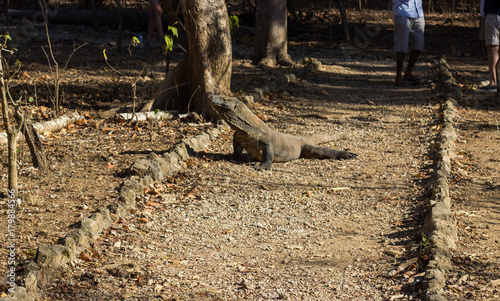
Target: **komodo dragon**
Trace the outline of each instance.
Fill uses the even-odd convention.
[[[269,127],[244,104],[236,98],[217,95],[209,95],[209,102],[229,125],[235,131],[233,140],[234,158],[238,160],[242,158],[243,148],[253,158],[262,163],[254,168],[260,170],[268,170],[273,162],[286,162],[300,158],[339,159],[347,159],[357,157],[354,153],[315,146],[318,144],[340,139],[342,135],[315,134],[308,137],[300,137],[281,133]]]

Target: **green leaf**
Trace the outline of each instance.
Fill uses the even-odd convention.
[[[166,46],[171,52],[173,49],[173,41],[172,37],[171,37],[167,35],[165,35],[165,40]]]
[[[8,34],[6,34],[5,37],[7,40],[12,40],[11,36]]]
[[[239,18],[235,15],[233,15],[229,17],[229,22],[231,35],[234,31],[234,27],[239,28]]]
[[[155,114],[157,114],[161,111],[159,109],[155,109]]]
[[[133,36],[132,38],[131,45],[135,47],[141,44],[141,42],[137,37]]]
[[[239,20],[238,16],[235,15],[231,16],[231,17],[233,21],[234,26],[237,28],[241,27],[240,26],[239,24]]]
[[[21,66],[21,61],[20,60],[16,60],[15,65],[16,67],[20,68]]]
[[[148,68],[144,70],[143,71],[141,75],[143,77],[144,77],[150,72],[150,68]]]
[[[34,98],[30,96],[28,99],[29,104],[30,103],[34,102]]]
[[[168,26],[168,30],[172,32],[172,34],[174,37],[178,37],[178,29],[176,27]]]

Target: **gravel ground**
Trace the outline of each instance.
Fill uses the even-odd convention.
[[[154,186],[129,217],[117,220],[75,264],[70,270],[60,276],[45,292],[46,299],[85,299],[114,300],[126,298],[224,300],[247,299],[254,300],[277,299],[300,300],[378,300],[419,298],[421,273],[426,258],[419,253],[424,200],[422,184],[428,176],[429,134],[432,130],[436,108],[431,104],[432,94],[428,85],[404,88],[393,86],[392,61],[339,61],[331,65],[325,64],[323,70],[296,80],[286,87],[269,95],[267,99],[250,107],[279,131],[300,135],[315,133],[346,133],[346,139],[327,145],[335,148],[351,150],[359,155],[356,159],[343,161],[302,159],[291,162],[273,164],[272,170],[260,172],[253,170],[253,162],[242,163],[230,160],[232,131],[224,131],[209,148],[187,162],[187,168],[165,182]],[[422,75],[433,77],[432,70],[425,64],[419,67]]]
[[[344,161],[304,159],[272,165],[272,171],[256,172],[252,162],[237,162],[230,160],[232,133],[226,130],[204,151],[186,161],[186,168],[164,182],[152,186],[128,217],[116,220],[68,269],[43,282],[40,300],[256,300],[273,299],[296,300],[405,300],[422,298],[422,275],[427,259],[421,228],[427,204],[426,185],[431,173],[432,147],[440,125],[436,123],[441,96],[434,83],[435,72],[425,58],[417,67],[417,74],[424,79],[424,86],[394,87],[394,64],[389,46],[392,42],[390,11],[385,18],[375,16],[385,27],[358,48],[343,44],[334,49],[319,42],[290,39],[290,49],[293,59],[300,60],[306,56],[321,59],[324,69],[297,79],[250,106],[266,122],[282,132],[300,135],[329,132],[346,134],[346,139],[326,145],[358,153],[357,159]],[[450,62],[465,93],[459,109],[457,155],[454,159],[451,195],[460,237],[451,259],[455,265],[448,275],[444,295],[448,299],[496,300],[499,292],[498,243],[499,239],[498,182],[498,103],[489,95],[481,95],[469,89],[486,77],[486,60],[481,54],[475,26],[433,26],[445,23],[445,17],[428,15],[427,54],[455,56]],[[146,157],[149,151],[161,153],[178,140],[195,134],[203,129],[178,120],[131,125],[89,118],[84,123],[66,128],[43,141],[50,161],[50,172],[46,173],[30,168],[25,149],[21,148],[23,167],[19,181],[24,191],[35,191],[34,200],[24,199],[17,213],[19,240],[17,256],[22,265],[32,259],[38,246],[45,243],[51,244],[71,230],[69,226],[97,208],[115,202],[116,189],[133,160]],[[138,82],[138,101],[147,100],[161,79],[165,65],[159,52],[134,52],[134,58],[121,58],[109,48],[114,66],[131,71],[128,77],[118,78],[105,69],[100,52],[115,33],[104,31],[95,36],[77,27],[60,27],[90,45],[77,53],[63,79],[70,107],[86,114],[128,103],[131,96],[130,84],[144,68],[151,69],[149,76]],[[248,91],[266,84],[272,77],[292,73],[290,69],[258,69],[245,60],[252,51],[243,38],[234,53],[232,91]],[[24,72],[15,81],[14,94],[38,81],[45,89],[38,90],[40,101],[49,97],[51,80],[43,53],[35,47],[32,53],[20,51]],[[55,45],[62,48],[62,53],[71,53],[73,40],[65,32],[53,35]],[[370,30],[355,17],[351,23],[358,23],[355,40]],[[38,105],[33,116],[46,120],[51,115]],[[5,259],[7,250],[3,240],[0,255]],[[6,223],[1,223],[0,230],[6,233]],[[36,45],[45,39],[40,32]],[[6,275],[6,266],[0,266],[0,272]]]

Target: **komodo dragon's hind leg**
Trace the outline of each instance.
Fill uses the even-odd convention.
[[[305,144],[301,152],[300,158],[307,158],[330,159],[348,159],[353,158],[357,156],[357,154],[346,151],[340,151],[328,148]]]

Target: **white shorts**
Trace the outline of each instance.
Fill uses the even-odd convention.
[[[397,52],[407,53],[409,48],[416,50],[423,50],[424,44],[424,38],[425,22],[424,17],[416,18],[411,18],[403,16],[394,16],[394,50]]]
[[[499,28],[500,30],[500,16],[496,14],[488,14],[485,18],[485,36],[486,46],[496,46],[500,45],[500,39],[499,37],[500,33]]]

